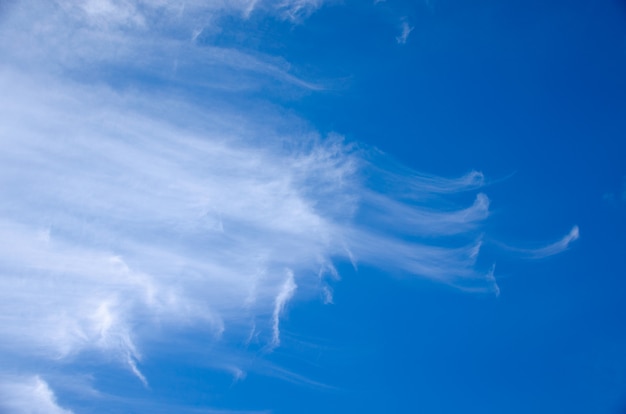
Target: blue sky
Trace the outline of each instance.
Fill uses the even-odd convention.
[[[14,0],[0,3],[0,388],[0,412],[13,413],[420,413],[623,413],[626,408],[626,100],[626,4],[622,1],[424,1],[244,0],[221,1],[57,0],[46,3]]]

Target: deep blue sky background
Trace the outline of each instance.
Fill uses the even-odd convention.
[[[197,42],[283,57],[295,75],[322,86],[320,91],[301,90],[270,83],[252,93],[201,89],[114,69],[100,76],[114,88],[167,89],[201,105],[223,92],[234,104],[278,107],[281,112],[302,118],[322,134],[337,133],[379,149],[413,169],[442,176],[460,176],[473,169],[484,172],[493,215],[485,225],[485,238],[479,261],[480,268],[494,267],[501,295],[475,294],[400,273],[390,274],[363,264],[356,271],[349,262],[337,263],[342,280],[333,282],[334,304],[325,306],[315,299],[290,302],[281,325],[281,346],[270,352],[260,347],[245,363],[252,368],[241,381],[207,363],[217,351],[218,343],[194,350],[171,348],[158,340],[142,343],[142,371],[150,381],[149,390],[120,367],[107,369],[94,362],[96,389],[139,401],[132,412],[175,412],[177,406],[231,410],[269,410],[276,414],[305,413],[624,413],[626,408],[626,2],[614,0],[587,1],[489,0],[468,2],[455,0],[358,2],[326,5],[298,24],[259,13],[242,20],[239,16],[222,16],[222,31],[202,33]],[[552,243],[577,224],[582,237],[565,253],[540,260],[525,260],[502,246],[533,248]],[[58,404],[87,412],[131,412],[123,400],[88,400],[63,387],[57,389]],[[403,20],[413,27],[405,45],[396,42]],[[182,333],[198,344],[210,343],[209,332]],[[267,360],[289,372],[284,375],[265,366]]]

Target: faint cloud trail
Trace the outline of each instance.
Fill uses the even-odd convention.
[[[403,45],[407,43],[408,38],[410,34],[414,29],[414,27],[410,26],[408,22],[404,20],[401,24],[401,33],[396,38],[397,43]]]
[[[508,245],[498,242],[496,244],[506,250],[516,253],[516,256],[529,259],[540,259],[556,255],[565,251],[568,250],[572,243],[579,239],[580,235],[579,227],[575,225],[568,233],[559,240],[553,243],[541,247],[533,248],[522,248]]]

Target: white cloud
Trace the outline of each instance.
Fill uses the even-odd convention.
[[[0,379],[0,409],[4,412],[14,414],[72,414],[72,411],[64,409],[57,404],[53,391],[49,388],[48,384],[39,377],[23,378],[17,378],[13,377],[9,378],[4,377]]]
[[[0,30],[0,53],[9,61],[25,70],[30,70],[34,67],[88,81],[107,81],[124,71],[151,77],[183,87],[225,91],[274,90],[277,83],[304,90],[320,90],[322,86],[290,74],[290,64],[281,58],[235,47],[198,42],[199,34],[205,32],[221,32],[220,17],[234,13],[241,14],[252,4],[248,1],[234,2],[194,2],[162,1],[150,2],[123,0],[92,0],[85,2],[69,0],[42,3],[27,1],[20,2],[10,8]],[[271,5],[269,12],[303,14],[295,10],[309,9],[308,3],[287,2]]]
[[[543,247],[537,249],[529,250],[527,251],[532,257],[537,258],[542,258],[551,256],[562,252],[569,248],[570,244],[575,241],[579,238],[579,230],[578,226],[575,226],[570,230],[571,231],[558,241]]]
[[[482,177],[473,173],[455,180],[401,173],[390,168],[378,177],[381,182],[369,182],[362,177],[380,169],[382,164],[370,164],[381,156],[334,138],[321,139],[311,132],[279,135],[267,121],[282,122],[266,113],[240,115],[227,109],[194,108],[159,96],[119,95],[104,87],[79,86],[46,78],[27,78],[5,69],[1,81],[6,99],[0,103],[2,143],[0,186],[4,201],[0,226],[0,308],[2,316],[1,344],[4,355],[47,360],[71,358],[89,349],[110,355],[147,385],[148,380],[141,374],[139,345],[151,326],[208,326],[215,341],[228,331],[229,339],[244,342],[253,324],[260,340],[275,347],[280,343],[279,317],[299,284],[302,297],[331,296],[319,276],[337,277],[332,260],[351,260],[431,278],[455,285],[482,280],[485,291],[493,290],[493,281],[474,268],[479,224],[488,216],[488,199],[480,193],[469,207],[437,209],[437,201],[456,192],[479,187]],[[452,236],[455,248],[436,238]],[[415,204],[409,197],[421,197],[425,205]],[[428,242],[410,240],[415,237],[435,238]]]
[[[481,180],[474,174],[454,180],[400,174],[392,169],[378,177],[385,182],[364,182],[365,172],[381,168],[367,161],[369,151],[333,138],[321,139],[311,132],[280,135],[271,130],[282,122],[282,129],[291,124],[266,113],[241,115],[227,110],[196,108],[157,96],[117,95],[107,88],[79,86],[46,78],[24,77],[5,69],[1,80],[6,99],[0,102],[0,131],[3,135],[0,180],[2,191],[0,232],[2,337],[3,353],[25,357],[68,358],[90,348],[114,356],[141,380],[139,345],[142,333],[154,326],[207,324],[217,341],[225,330],[243,342],[254,322],[262,342],[279,344],[279,315],[299,284],[303,298],[324,295],[319,272],[333,274],[333,260],[353,260],[462,285],[464,280],[483,280],[488,291],[493,283],[474,270],[477,227],[488,215],[488,199],[480,193],[471,206],[437,211],[437,202],[452,192],[475,188]],[[451,248],[448,243],[411,241],[408,237],[460,237],[470,243]],[[423,195],[424,206],[402,199],[408,189],[415,196]],[[285,280],[285,269],[294,273]]]
[[[489,215],[489,199],[479,191],[485,179],[477,171],[458,178],[430,177],[400,166],[374,150],[331,136],[321,137],[303,121],[270,106],[246,105],[245,111],[219,93],[203,95],[201,103],[170,96],[167,85],[220,85],[225,90],[253,88],[269,80],[296,88],[315,89],[316,85],[293,76],[284,60],[237,49],[197,44],[193,32],[216,22],[210,13],[251,13],[271,6],[274,13],[298,20],[322,5],[322,1],[241,2],[133,2],[126,0],[95,0],[79,3],[63,0],[33,8],[31,2],[19,3],[0,29],[0,50],[5,58],[0,66],[0,269],[0,363],[12,361],[27,370],[39,366],[79,363],[81,354],[102,355],[101,363],[115,361],[147,386],[149,381],[141,371],[143,344],[188,329],[204,333],[203,339],[228,345],[257,341],[271,348],[280,344],[280,318],[287,303],[296,295],[303,300],[322,297],[331,303],[332,291],[324,279],[339,277],[333,263],[345,261],[431,279],[469,290],[498,292],[493,273],[476,267],[482,223]],[[149,79],[123,91],[108,86],[106,75],[97,75],[114,69]],[[20,384],[20,390],[39,389],[43,405],[55,403],[53,394],[42,380]],[[550,254],[570,244],[571,238],[547,247],[535,254]],[[281,372],[279,376],[306,383],[316,382]],[[245,372],[232,363],[228,368],[239,379]],[[156,77],[163,88],[143,88]]]
[[[145,26],[154,15],[165,12],[179,16],[184,14],[193,15],[204,15],[206,19],[213,13],[233,13],[240,14],[244,17],[248,17],[257,10],[263,13],[273,14],[291,20],[296,21],[309,16],[329,0],[215,0],[207,1],[195,0],[183,2],[175,0],[88,0],[81,2],[73,0],[55,0],[66,9],[76,9],[82,11],[93,23],[111,25],[138,26]]]
[[[398,44],[406,44],[407,41],[410,34],[414,29],[414,27],[410,26],[408,22],[404,20],[401,24],[401,31],[400,35],[396,37],[396,40]]]
[[[292,270],[287,270],[287,276],[275,299],[273,315],[272,316],[272,346],[275,347],[280,344],[280,330],[279,326],[280,322],[280,317],[287,303],[293,296],[296,290],[297,286],[294,281],[294,276]]]
[[[566,251],[574,241],[578,240],[580,233],[578,225],[573,227],[570,232],[557,241],[544,246],[533,248],[522,248],[499,244],[509,251],[515,252],[518,256],[536,259],[546,258]]]
[[[280,10],[285,18],[294,21],[298,21],[307,17],[321,7],[325,0],[284,0],[278,2],[278,10]]]

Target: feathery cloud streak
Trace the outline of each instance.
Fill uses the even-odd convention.
[[[58,405],[54,394],[45,381],[38,377],[30,378],[12,378],[0,380],[0,408],[5,412],[9,412],[13,414],[47,413],[48,414],[72,414],[73,412],[62,408]]]
[[[313,11],[321,3],[314,1],[258,2],[243,1],[223,2],[196,2],[160,1],[152,2],[121,0],[92,0],[85,2],[69,0],[57,0],[43,4],[27,1],[17,2],[6,7],[8,16],[0,27],[3,40],[0,44],[0,50],[7,61],[25,70],[40,69],[88,82],[143,82],[139,79],[151,78],[181,88],[202,88],[225,91],[271,90],[279,85],[308,90],[319,90],[321,86],[299,78],[290,72],[290,64],[278,56],[271,56],[235,46],[215,45],[210,38],[222,32],[222,18],[234,15],[244,17],[257,7],[259,13],[269,13],[276,16],[286,13],[295,17],[303,16],[304,10]]]
[[[410,34],[414,29],[414,27],[410,26],[408,22],[407,21],[403,21],[401,25],[401,33],[396,38],[397,43],[400,44],[406,44],[407,41]]]
[[[567,250],[573,242],[579,239],[580,235],[579,226],[574,226],[570,231],[570,232],[557,241],[541,247],[533,248],[522,248],[510,246],[504,246],[507,250],[512,251],[521,256],[532,259],[540,259],[552,256],[563,252]]]

